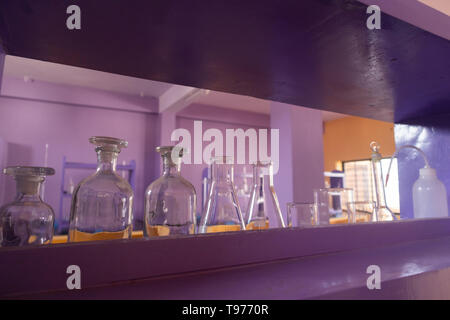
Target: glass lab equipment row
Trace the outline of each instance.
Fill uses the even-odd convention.
[[[253,165],[252,183],[239,183],[238,192],[234,181],[234,170],[233,159],[228,157],[218,157],[211,160],[211,180],[207,190],[208,194],[199,224],[196,219],[197,196],[193,185],[181,175],[180,166],[183,155],[183,148],[171,146],[163,146],[156,149],[161,155],[163,164],[162,175],[147,188],[145,195],[144,227],[143,234],[147,237],[246,230],[259,230],[269,228],[269,211],[273,214],[278,223],[278,227],[286,227],[274,187],[272,166],[271,162],[258,162]],[[134,196],[132,188],[126,180],[116,172],[117,161],[120,151],[128,145],[127,141],[121,139],[106,137],[92,137],[88,140],[94,145],[97,156],[97,168],[95,173],[81,181],[74,190],[71,205],[68,241],[73,242],[116,239],[129,239],[132,235],[133,207]],[[39,195],[39,190],[46,176],[54,175],[54,169],[38,167],[8,167],[3,172],[16,178],[17,196],[14,202],[0,208],[0,246],[18,246],[49,243],[52,239],[55,216],[51,207],[43,202]],[[393,220],[394,216],[387,206],[380,160],[379,145],[371,143],[373,175],[377,201],[354,202],[353,190],[344,188],[314,189],[314,204],[289,203],[287,220],[289,227],[304,227],[314,225],[327,225],[331,223],[352,223]]]
[[[255,163],[253,171],[253,182],[246,211],[242,212],[233,181],[234,176],[232,159],[227,157],[218,157],[212,160],[211,167],[212,177],[205,208],[198,228],[195,217],[196,209],[196,193],[192,184],[181,176],[180,167],[183,149],[171,146],[156,148],[162,157],[163,167],[162,175],[147,188],[145,196],[144,231],[145,237],[230,231],[267,229],[269,227],[267,207],[268,203],[272,203],[280,226],[285,226],[273,184],[273,177],[271,163]],[[94,144],[97,155],[97,168],[95,173],[81,181],[75,188],[73,193],[70,214],[68,241],[74,242],[131,238],[132,230],[134,193],[128,182],[116,172],[117,161],[120,151],[128,145],[127,141],[115,138],[96,136],[89,139],[90,143]],[[55,216],[51,207],[43,202],[39,195],[39,189],[46,176],[53,175],[55,171],[51,168],[31,167],[7,167],[3,173],[16,177],[17,195],[15,202],[0,208],[0,246],[18,246],[50,243],[52,239]],[[269,192],[264,191],[267,185]],[[269,179],[264,179],[267,174]]]
[[[354,190],[349,188],[326,188],[314,190],[314,203],[299,203],[293,202],[287,204],[287,221],[289,227],[310,227],[316,225],[320,225],[385,221],[392,221],[396,219],[395,215],[389,208],[387,204],[386,197],[384,177],[382,170],[380,148],[379,143],[373,142],[370,144],[372,175],[372,180],[375,192],[374,196],[374,201],[355,201]]]

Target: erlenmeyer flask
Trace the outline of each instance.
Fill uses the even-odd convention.
[[[202,216],[200,224],[199,233],[223,232],[245,230],[245,226],[233,182],[233,161],[231,157],[216,157],[212,159],[211,167],[212,177],[208,196]]]
[[[13,176],[16,182],[17,195],[14,201],[0,208],[0,246],[17,246],[38,245],[47,244],[51,242],[53,236],[55,215],[51,207],[47,204],[43,202],[39,195],[41,186],[44,181],[46,176],[54,175],[55,169],[44,167],[30,167],[18,166],[16,167],[8,167],[2,171],[8,175]]]
[[[253,184],[250,199],[247,208],[245,220],[247,230],[265,229],[269,228],[269,204],[272,203],[273,210],[278,220],[279,227],[285,227],[284,219],[283,219],[279,205],[278,199],[273,184],[273,171],[271,162],[258,162],[253,165]],[[269,194],[265,193],[269,190]]]
[[[375,213],[372,217],[372,221],[391,221],[396,219],[393,213],[387,205],[386,198],[381,161],[382,157],[379,151],[380,147],[378,143],[371,141],[370,148],[372,152],[371,159],[373,180],[374,182],[374,187],[376,195],[375,202]]]
[[[251,173],[246,173],[251,170],[248,170],[248,165],[242,165],[234,168],[234,184],[237,196],[241,210],[244,216],[247,212],[247,208],[251,194],[252,184],[252,180],[253,178]]]
[[[156,148],[156,151],[160,153],[163,161],[163,173],[157,180],[151,183],[146,192],[145,211],[145,237],[164,236],[178,234],[194,234],[196,230],[196,222],[195,218],[196,210],[196,193],[192,184],[181,176],[180,171],[181,158],[183,155],[183,148],[174,146],[161,146]]]
[[[127,239],[131,238],[132,232],[132,214],[133,190],[128,182],[116,173],[116,167],[118,155],[122,149],[128,145],[127,141],[120,139],[108,137],[92,137],[88,140],[97,147],[95,149],[98,159],[96,172],[79,183],[73,194],[71,208],[68,242],[121,239]]]

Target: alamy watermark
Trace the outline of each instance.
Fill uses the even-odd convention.
[[[176,146],[183,148],[184,152],[181,161],[186,164],[200,164],[204,163],[209,164],[214,157],[221,156],[231,157],[233,164],[252,164],[258,161],[263,162],[271,161],[273,166],[273,174],[277,173],[279,169],[279,129],[270,129],[270,157],[268,153],[268,144],[269,134],[268,129],[257,129],[253,128],[245,129],[225,129],[225,138],[222,131],[216,128],[210,128],[204,131],[202,121],[194,121],[193,137],[188,129],[181,128],[175,129],[171,135],[171,141],[177,142]],[[172,158],[176,159],[176,154],[172,154]],[[203,142],[210,142],[204,147]],[[248,144],[248,153],[246,147]]]
[[[67,278],[66,283],[66,285],[69,290],[77,289],[81,289],[81,270],[79,266],[77,265],[69,265],[66,270],[66,273],[71,275]]]
[[[367,18],[366,25],[369,30],[380,29],[381,29],[381,10],[379,6],[375,5],[371,5],[367,7],[366,13],[371,15]]]
[[[370,290],[377,289],[381,289],[381,268],[377,265],[369,265],[366,270],[366,273],[371,275],[367,278],[366,284],[368,289]]]
[[[75,5],[71,5],[67,7],[66,13],[69,14],[69,15],[66,21],[66,25],[69,30],[80,30],[81,28],[81,10],[79,6]]]

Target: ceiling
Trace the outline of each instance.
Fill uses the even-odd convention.
[[[419,2],[421,2],[436,10],[437,10],[449,16],[450,16],[450,1],[448,0],[419,0]]]
[[[35,80],[84,87],[129,94],[141,95],[142,93],[146,96],[158,97],[171,87],[171,84],[155,81],[136,78],[82,68],[31,59],[12,56],[7,55],[5,60],[4,75],[20,78],[28,77]]]
[[[104,72],[54,63],[7,55],[5,60],[4,75],[8,77],[22,78],[27,81],[40,81],[91,88],[133,95],[144,95],[150,97],[159,97],[170,88],[172,84],[120,75]],[[226,93],[215,91],[210,91],[208,95],[204,95],[196,102],[202,104],[231,109],[243,110],[251,112],[269,114],[270,112],[270,101],[247,96]],[[328,121],[344,117],[346,115],[324,111],[322,112],[324,121]]]

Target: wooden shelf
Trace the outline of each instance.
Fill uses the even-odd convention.
[[[302,106],[361,116],[380,120],[401,122],[425,116],[447,112],[450,92],[450,41],[427,32],[386,14],[381,15],[382,30],[370,30],[366,28],[367,6],[356,1],[278,0],[219,2],[199,0],[193,2],[136,0],[132,6],[125,0],[110,2],[105,6],[86,0],[77,1],[83,16],[81,30],[71,31],[65,27],[66,4],[58,0],[21,2],[14,0],[5,0],[0,3],[0,37],[7,54],[70,65],[141,78],[250,96]],[[117,23],[126,17],[126,23]]]
[[[179,281],[179,287],[168,296],[162,293],[173,287],[174,278],[194,276],[204,277],[204,273],[210,274],[210,281],[205,286],[212,290],[197,288],[205,295],[224,283],[214,281],[214,272],[222,270],[226,274],[236,276],[236,272],[254,282],[260,281],[263,274],[268,275],[268,269],[274,278],[285,277],[286,287],[292,275],[268,265],[278,265],[282,268],[285,259],[298,259],[300,264],[314,257],[324,256],[314,263],[307,263],[308,269],[300,268],[296,276],[303,272],[312,274],[319,268],[340,274],[344,283],[350,273],[356,279],[348,286],[338,283],[329,286],[337,290],[326,290],[321,293],[339,292],[362,285],[362,276],[356,274],[354,269],[347,270],[341,266],[353,264],[353,251],[365,263],[376,264],[378,260],[383,264],[404,251],[402,265],[392,265],[399,270],[397,274],[389,274],[392,279],[439,269],[450,260],[447,251],[450,234],[450,218],[440,219],[410,220],[349,225],[337,225],[304,229],[273,229],[261,231],[234,232],[191,236],[163,237],[152,239],[117,240],[53,245],[29,248],[21,247],[0,249],[0,261],[7,261],[0,265],[0,297],[22,297],[32,295],[57,298],[66,297],[94,297],[97,291],[94,287],[111,288],[112,296],[126,298],[189,298],[184,286],[191,286],[192,282]],[[66,287],[68,265],[77,265],[81,268],[82,289],[69,292]],[[128,291],[121,291],[120,283],[130,289],[136,281],[150,281],[151,287],[154,283],[152,279],[158,279],[159,291],[143,289],[134,295],[126,296]],[[295,298],[311,295],[323,283],[322,274],[316,274],[314,284],[310,284],[312,292],[301,286],[301,282],[293,282],[289,287],[299,286]],[[439,253],[431,250],[432,244],[426,249],[420,244],[427,240],[440,242]],[[265,298],[265,294],[258,295],[247,285],[241,295],[248,293],[247,298]],[[413,272],[406,271],[407,262],[419,265],[419,269]],[[426,267],[429,260],[420,258],[424,253],[434,257],[434,264]],[[398,249],[402,243],[417,242],[417,247],[413,243],[407,251]],[[107,299],[109,290],[101,289],[102,293],[95,297]],[[227,294],[219,291],[211,294],[210,298]],[[262,270],[256,273],[244,271],[252,268]],[[343,260],[332,258],[335,254],[342,254]],[[232,290],[243,288],[236,282]],[[271,284],[277,291],[282,287]],[[223,280],[229,285],[229,276]],[[419,256],[410,259],[414,253]],[[414,248],[421,248],[417,253]]]

